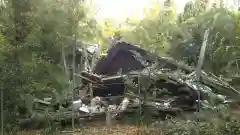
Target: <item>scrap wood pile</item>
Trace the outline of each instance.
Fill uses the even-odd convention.
[[[49,111],[49,109],[43,109],[45,113],[38,113],[43,116],[34,116],[38,118],[47,117],[48,120],[56,121],[60,122],[66,120],[71,120],[73,114],[71,109],[74,109],[74,117],[78,120],[85,120],[101,118],[106,114],[111,114],[110,116],[115,119],[120,118],[125,115],[132,115],[133,112],[139,111],[139,108],[145,108],[153,117],[159,117],[165,119],[166,114],[175,116],[188,111],[193,112],[197,110],[199,103],[201,108],[210,109],[214,108],[217,104],[226,104],[237,101],[239,96],[239,91],[230,86],[226,81],[210,73],[201,72],[200,83],[196,79],[195,69],[184,64],[176,62],[175,60],[157,56],[146,51],[136,46],[123,42],[119,42],[107,51],[107,55],[100,58],[94,67],[85,67],[85,69],[92,69],[92,71],[83,71],[76,75],[82,79],[82,84],[75,88],[78,99],[69,105],[66,104]],[[52,104],[38,101],[38,103],[44,106],[57,106]]]
[[[218,104],[225,104],[236,101],[239,95],[239,91],[230,86],[228,83],[217,77],[212,74],[208,74],[202,71],[201,74],[200,83],[196,79],[195,69],[186,65],[177,62],[173,60],[154,55],[136,46],[123,42],[119,42],[108,50],[107,56],[101,58],[93,69],[93,72],[82,71],[79,77],[83,78],[83,84],[75,89],[81,93],[79,95],[80,99],[73,103],[74,110],[79,113],[79,116],[84,113],[90,116],[97,114],[105,114],[107,111],[112,113],[113,117],[126,112],[132,112],[137,111],[140,105],[143,106],[148,107],[153,116],[165,116],[166,114],[175,115],[179,114],[185,111],[197,111],[199,102],[201,108],[206,108],[210,109],[215,107]]]

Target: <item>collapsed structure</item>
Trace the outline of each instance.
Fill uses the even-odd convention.
[[[195,69],[172,59],[161,57],[148,52],[145,50],[126,42],[118,42],[108,50],[107,55],[100,57],[95,66],[91,68],[92,70],[83,71],[78,76],[82,79],[82,83],[75,89],[76,91],[78,99],[72,103],[72,106],[65,106],[65,111],[57,111],[49,112],[48,117],[51,119],[60,121],[71,118],[72,114],[71,110],[74,109],[75,119],[97,116],[104,114],[106,111],[111,113],[113,117],[126,112],[136,112],[140,106],[148,107],[152,116],[165,118],[167,114],[175,116],[186,111],[195,111],[200,108],[196,105],[199,103],[201,108],[212,108],[218,104],[225,104],[229,102],[233,102],[239,98],[239,91],[232,87],[226,82],[212,74],[202,71],[201,74],[200,83],[196,79]]]
[[[109,49],[106,56],[100,58],[92,72],[83,71],[81,74],[83,80],[83,84],[77,88],[78,91],[85,91],[86,96],[74,104],[76,111],[88,113],[104,113],[110,106],[113,112],[123,112],[130,108],[136,107],[140,105],[148,106],[157,110],[157,115],[154,111],[154,115],[162,116],[163,113],[176,114],[176,112],[191,111],[195,111],[198,109],[197,104],[200,103],[202,107],[212,107],[218,103],[222,103],[233,102],[234,96],[238,97],[239,92],[222,80],[215,76],[206,73],[202,71],[200,82],[197,82],[196,78],[195,69],[186,65],[178,63],[175,60],[162,57],[152,54],[143,49],[125,42],[117,42],[113,47]],[[214,99],[214,103],[209,103],[209,98]],[[198,97],[198,92],[200,92],[200,97]],[[84,104],[90,104],[88,106]]]

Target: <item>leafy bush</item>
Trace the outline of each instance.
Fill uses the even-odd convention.
[[[195,114],[193,118],[189,120],[172,119],[162,123],[160,127],[166,135],[236,135],[240,134],[240,119],[237,119],[227,115],[224,117],[220,117],[222,116],[213,112],[200,112],[205,114],[199,117],[199,114]]]

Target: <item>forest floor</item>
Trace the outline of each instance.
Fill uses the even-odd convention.
[[[143,127],[131,126],[113,126],[108,128],[103,126],[104,127],[95,127],[80,129],[76,131],[75,132],[73,135],[140,135],[138,134],[143,135],[163,135],[163,134],[160,130],[156,129],[152,129]],[[21,131],[23,132],[19,132],[15,135],[45,135],[39,131],[31,131],[33,132]],[[72,135],[72,132],[65,132],[61,133],[55,133],[53,134],[60,135]],[[70,129],[69,131],[71,131]]]
[[[53,135],[159,135],[164,135],[163,131],[159,128],[154,128],[143,126],[137,127],[139,126],[127,125],[122,123],[118,121],[113,120],[111,125],[113,125],[111,127],[107,127],[104,125],[106,125],[104,120],[99,120],[101,121],[93,121],[89,123],[82,128],[76,128],[76,130],[74,133],[74,134],[71,132],[72,130],[71,128],[65,129],[63,132],[57,131],[59,133],[53,133]],[[40,131],[21,131],[12,135],[51,135],[51,133],[48,133]],[[233,106],[235,107],[231,108],[231,116],[237,118],[239,118],[240,114],[240,107],[238,106]],[[215,116],[215,114],[210,113],[208,113],[203,116],[210,118]],[[188,114],[185,116],[191,116],[193,114]],[[191,119],[190,117],[188,118]]]

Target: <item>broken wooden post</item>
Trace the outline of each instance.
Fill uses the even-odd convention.
[[[199,57],[197,66],[196,70],[196,74],[198,83],[200,83],[201,71],[203,63],[205,56],[204,58],[205,54],[205,51],[207,46],[207,42],[209,33],[209,29],[207,29],[204,34],[203,44],[202,44]],[[200,111],[200,89],[199,87],[197,91],[198,97],[198,111]]]
[[[157,91],[155,89],[152,94],[152,97],[155,98],[157,97]]]
[[[109,127],[111,126],[111,123],[112,113],[110,108],[109,105],[106,111],[106,126]]]
[[[90,99],[93,99],[93,88],[92,83],[89,83],[89,87],[90,95]]]

